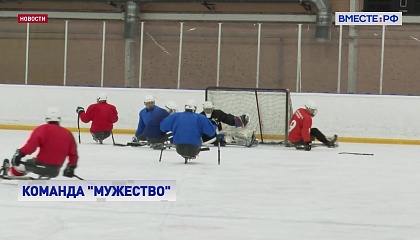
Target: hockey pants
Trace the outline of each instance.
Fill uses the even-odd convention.
[[[311,141],[314,141],[316,139],[328,146],[330,142],[320,130],[316,128],[311,128],[310,137],[311,135]],[[302,140],[295,142],[291,143],[295,146],[304,145],[304,141],[302,138]]]
[[[91,132],[92,136],[97,139],[99,140],[103,140],[107,138],[111,135],[112,131],[101,131],[99,132]]]

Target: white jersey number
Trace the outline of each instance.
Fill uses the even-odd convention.
[[[296,120],[292,120],[289,126],[289,134],[296,126]]]

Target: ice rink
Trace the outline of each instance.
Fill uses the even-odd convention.
[[[0,212],[3,216],[0,221],[0,239],[61,240],[82,240],[99,239],[103,240],[206,239],[231,239],[337,240],[385,239],[389,240],[420,239],[420,146],[340,143],[340,147],[335,149],[318,147],[309,152],[282,147],[261,145],[255,148],[232,146],[221,148],[221,165],[217,165],[217,147],[211,147],[210,151],[200,153],[199,157],[188,164],[172,149],[163,152],[162,162],[158,162],[160,151],[145,147],[113,147],[109,138],[104,145],[95,144],[88,133],[82,133],[82,143],[78,147],[80,158],[76,174],[88,180],[177,180],[177,202],[17,202],[17,184],[0,182]],[[24,144],[29,135],[30,131],[0,130],[2,158],[11,158],[15,150]],[[123,143],[131,140],[131,135],[115,135],[116,142]],[[341,152],[371,153],[375,156],[339,154]]]

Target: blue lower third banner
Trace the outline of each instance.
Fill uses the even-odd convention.
[[[20,180],[18,186],[18,201],[88,201],[92,202],[125,201],[176,201],[176,180],[119,180],[113,181],[109,180],[93,181],[67,180],[30,180],[26,181]]]

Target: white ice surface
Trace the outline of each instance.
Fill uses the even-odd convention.
[[[420,146],[360,144],[341,143],[338,149],[318,147],[309,152],[288,148],[261,145],[255,148],[235,147],[231,146],[221,148],[221,165],[217,165],[217,147],[211,147],[210,151],[201,153],[199,158],[185,165],[183,159],[172,149],[163,152],[162,162],[158,161],[160,152],[146,147],[113,147],[110,139],[105,141],[105,145],[95,144],[87,133],[82,133],[82,144],[78,145],[80,159],[76,174],[89,180],[177,180],[177,202],[17,202],[17,184],[0,183],[0,239],[56,240],[91,239],[109,240],[154,239],[233,239],[336,240],[387,239],[391,240],[420,239]],[[3,158],[10,158],[16,149],[22,146],[29,135],[29,131],[0,130],[0,142]],[[128,135],[115,135],[116,142],[125,143],[132,138]],[[374,156],[343,155],[338,152],[352,152],[373,153]]]

